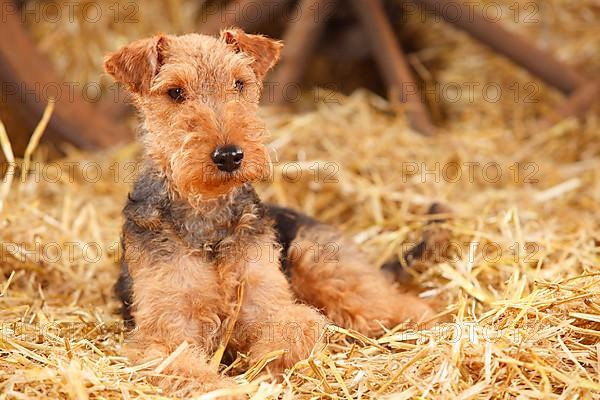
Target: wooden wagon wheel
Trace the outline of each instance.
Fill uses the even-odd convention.
[[[541,50],[523,38],[503,28],[500,22],[485,19],[481,14],[468,9],[466,4],[460,4],[450,0],[410,0],[423,8],[444,18],[447,22],[452,23],[495,51],[504,55],[568,96],[567,101],[557,109],[555,114],[541,123],[547,126],[560,119],[572,116],[580,117],[588,110],[600,91],[600,81],[590,81],[581,76],[576,70],[558,60],[550,54]],[[414,129],[426,135],[434,133],[435,129],[421,96],[412,90],[416,85],[416,81],[384,10],[382,0],[351,0],[351,4],[366,34],[373,54],[387,85],[390,96],[406,104],[407,115]],[[276,71],[275,79],[280,88],[298,81],[303,75],[307,60],[314,49],[329,15],[334,7],[336,0],[298,0],[296,15],[307,15],[306,10],[321,9],[319,18],[300,17],[291,22],[284,36],[287,46],[284,52],[281,66]],[[228,25],[238,25],[246,29],[253,30],[263,22],[262,18],[249,21],[244,14],[250,3],[255,7],[266,6],[266,0],[232,0],[223,12],[214,15],[206,22],[204,32],[213,33]],[[269,0],[268,4],[282,10],[291,0]],[[462,15],[469,15],[470,18],[457,18],[450,14],[458,8]],[[274,98],[277,103],[286,103],[286,98],[281,93]]]
[[[583,116],[590,107],[600,91],[600,81],[591,81],[582,76],[573,68],[558,60],[552,55],[541,50],[520,36],[503,28],[500,23],[487,20],[479,13],[470,11],[465,4],[448,0],[413,0],[424,8],[439,15],[449,22],[462,29],[481,42],[520,65],[552,86],[557,88],[567,96],[567,101],[556,110],[556,115],[552,116],[541,122],[545,127],[562,118]],[[470,15],[469,19],[461,18],[455,19],[451,14],[453,8],[459,8],[461,15]]]
[[[47,95],[56,95],[56,107],[48,126],[46,135],[51,138],[66,141],[80,148],[91,149],[103,148],[132,138],[132,133],[98,110],[71,86],[60,79],[47,59],[37,51],[35,44],[21,22],[20,14],[16,3],[10,0],[0,0],[3,21],[0,25],[0,34],[3,38],[0,42],[0,82],[2,86],[2,101],[6,103],[17,116],[19,123],[32,130],[41,116],[47,102]]]

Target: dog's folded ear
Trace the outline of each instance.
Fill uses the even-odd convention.
[[[105,57],[104,62],[104,68],[114,79],[126,85],[130,91],[140,94],[146,92],[150,89],[150,82],[157,73],[162,63],[162,56],[168,45],[168,40],[167,36],[161,34],[151,38],[139,40],[132,43],[121,48],[117,51]]]
[[[235,51],[244,53],[253,59],[252,67],[259,80],[262,80],[268,71],[276,64],[279,59],[283,45],[281,41],[276,40],[260,35],[247,34],[242,30],[238,28],[234,28],[221,31],[221,37],[225,42],[233,47]]]

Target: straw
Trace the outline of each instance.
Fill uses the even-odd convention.
[[[415,50],[410,56],[429,90],[469,82],[501,85],[504,95],[496,101],[486,100],[480,89],[470,99],[466,86],[459,100],[438,99],[432,90],[426,96],[442,118],[440,136],[425,138],[411,131],[403,115],[393,115],[394,107],[377,95],[360,90],[346,96],[335,93],[299,114],[264,108],[260,111],[271,131],[278,162],[271,181],[256,185],[262,199],[306,212],[345,231],[372,259],[372,274],[381,260],[399,256],[426,231],[426,210],[436,200],[451,206],[445,225],[454,246],[437,262],[416,263],[411,269],[413,291],[432,304],[443,317],[427,327],[393,326],[382,338],[369,338],[346,327],[328,326],[321,344],[277,381],[265,373],[270,361],[282,356],[284,349],[274,349],[251,366],[245,353],[223,371],[240,383],[238,387],[221,389],[204,398],[246,393],[258,399],[346,399],[597,398],[600,391],[600,258],[599,251],[600,123],[596,109],[583,120],[570,119],[544,130],[536,128],[537,117],[551,116],[564,97],[510,62],[429,15],[424,25],[418,12],[401,17],[403,37]],[[68,149],[64,159],[44,160],[39,130],[26,159],[40,161],[40,168],[29,170],[28,190],[23,192],[7,173],[0,195],[4,206],[0,220],[0,398],[170,399],[170,395],[148,382],[148,373],[161,366],[156,360],[133,366],[124,354],[128,332],[124,329],[112,289],[117,277],[123,205],[131,185],[126,164],[137,160],[135,145],[92,154]],[[195,31],[198,1],[138,3],[140,24],[109,21],[110,9],[96,25],[80,19],[68,24],[30,23],[30,29],[57,68],[72,81],[91,82],[99,77],[103,52],[156,31],[171,31],[171,12],[182,6],[180,30]],[[594,0],[536,3],[538,24],[525,19],[523,6],[519,18],[505,11],[502,22],[590,75],[600,68],[599,8]],[[98,181],[85,180],[85,166],[95,162],[104,172]],[[13,153],[0,124],[0,143],[10,168]],[[41,172],[56,165],[64,174],[54,182]],[[461,178],[453,180],[444,166],[463,165]],[[83,250],[96,242],[101,250],[97,260]],[[214,357],[214,365],[222,363],[227,336]],[[528,84],[534,85],[533,102],[526,102]],[[502,11],[514,10],[513,1],[502,1]],[[494,165],[502,171],[500,179],[493,180]]]
[[[21,181],[24,182],[30,168],[32,155],[35,150],[38,146],[42,136],[44,132],[51,117],[52,113],[54,109],[55,102],[54,98],[50,98],[44,110],[42,117],[31,136],[27,146],[25,150],[22,169],[21,174]]]

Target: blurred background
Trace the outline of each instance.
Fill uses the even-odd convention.
[[[273,86],[267,86],[264,103],[290,106],[297,111],[311,109],[315,102],[332,100],[339,94],[348,95],[361,88],[390,99],[400,113],[407,112],[417,131],[428,131],[430,126],[442,127],[468,120],[471,128],[515,125],[514,112],[526,120],[545,118],[554,123],[562,117],[560,108],[577,86],[593,87],[600,64],[599,40],[600,5],[596,0],[572,1],[558,0],[534,1],[497,0],[476,2],[387,0],[383,1],[319,0],[224,0],[16,1],[2,0],[4,62],[0,116],[7,126],[16,154],[21,154],[49,96],[74,97],[58,108],[45,137],[50,140],[67,141],[84,148],[104,147],[132,137],[131,131],[121,129],[112,123],[130,115],[126,95],[102,72],[103,55],[131,41],[161,32],[177,34],[192,32],[218,33],[220,28],[236,25],[277,38],[284,38],[288,44],[281,66],[270,75]],[[551,58],[527,60],[541,70],[550,59],[567,68],[550,71],[556,81],[563,80],[563,86],[550,84],[485,44],[485,38],[472,36],[457,27],[462,22],[473,26],[473,18],[501,28],[513,36],[501,39],[496,31],[488,33],[492,40],[510,42],[506,47],[527,54],[527,48],[517,49],[523,43],[511,43],[514,36],[541,51]],[[384,69],[396,66],[392,47],[402,49],[400,61],[409,69],[399,76],[411,86],[393,88],[394,78]],[[410,117],[416,106],[418,114],[426,114],[425,130]],[[382,35],[391,30],[398,46],[390,46]],[[82,100],[100,112],[102,117],[78,105]],[[373,16],[373,7],[381,9],[384,19]],[[588,93],[582,117],[591,109]],[[283,78],[285,93],[274,89]],[[93,131],[106,130],[104,138],[93,137],[102,133]]]
[[[340,330],[328,337],[329,347],[313,355],[315,364],[299,364],[286,383],[249,382],[253,399],[294,398],[381,398],[383,391],[399,398],[596,398],[600,391],[598,349],[600,330],[600,119],[600,0],[165,0],[0,0],[0,129],[0,177],[0,398],[166,398],[123,358],[124,329],[112,287],[118,276],[123,205],[134,181],[140,150],[134,139],[139,122],[124,92],[102,71],[103,56],[130,42],[162,32],[176,34],[195,32],[217,34],[221,28],[236,25],[286,41],[282,61],[269,75],[260,112],[272,134],[268,144],[274,168],[271,179],[256,185],[262,200],[294,208],[340,228],[374,258],[373,266],[398,257],[428,233],[427,209],[436,201],[452,210],[443,226],[452,241],[451,253],[407,269],[422,297],[433,300],[453,324],[448,332],[467,332],[458,339],[428,328],[418,332],[401,326],[378,342],[357,338]],[[497,340],[472,339],[471,328]],[[240,371],[252,370],[241,359]]]

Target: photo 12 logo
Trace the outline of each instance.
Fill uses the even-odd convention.
[[[73,1],[49,2],[51,1],[29,1],[24,3],[23,9],[19,9],[16,2],[2,2],[0,10],[0,19],[2,23],[6,23],[10,17],[17,17],[24,23],[28,21],[35,23],[48,23],[52,24],[63,23],[73,23],[79,21],[85,23],[96,23],[102,20],[109,21],[116,23],[139,23],[138,16],[139,6],[138,2],[133,1],[115,2]]]
[[[478,1],[464,0],[462,1],[429,1],[417,2],[409,1],[401,2],[402,11],[401,14],[403,19],[412,19],[417,18],[418,22],[440,21],[444,18],[451,23],[473,23],[480,19],[483,19],[490,22],[509,21],[519,24],[535,24],[539,23],[539,15],[540,11],[538,2],[533,1],[525,2],[508,2],[488,1],[484,2]]]
[[[422,162],[401,162],[402,180],[403,184],[416,181],[423,183],[438,183],[442,182],[451,183],[465,182],[470,183],[474,183],[479,182],[491,184],[508,181],[518,184],[535,184],[540,181],[535,177],[539,171],[539,167],[537,163],[533,162],[516,162],[506,166],[494,161],[483,162],[469,161],[463,162],[450,162],[444,163],[436,162],[432,163]]]

